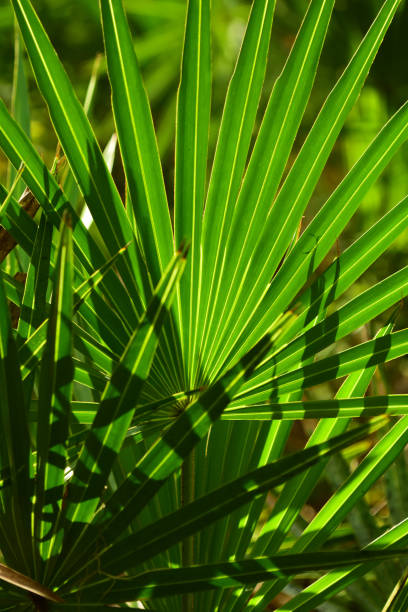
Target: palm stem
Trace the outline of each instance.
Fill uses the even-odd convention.
[[[193,450],[183,463],[181,470],[181,505],[183,506],[193,501],[195,489],[195,450]],[[192,565],[194,562],[194,536],[189,537],[184,539],[182,543],[182,563],[183,567]],[[192,612],[194,608],[194,594],[188,593],[183,596],[183,612]]]

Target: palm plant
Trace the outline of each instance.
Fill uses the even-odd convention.
[[[395,314],[372,340],[321,357],[320,352],[387,310],[408,293],[405,267],[341,306],[335,303],[408,226],[408,197],[401,201],[315,278],[316,271],[363,198],[408,135],[408,104],[403,105],[390,119],[300,236],[298,227],[342,126],[360,91],[383,38],[401,2],[386,0],[347,67],[327,98],[296,159],[284,173],[310,94],[335,0],[311,0],[293,48],[272,93],[252,148],[251,141],[265,73],[275,0],[255,0],[225,102],[216,151],[207,185],[207,146],[210,115],[210,8],[207,0],[189,0],[176,122],[174,220],[167,199],[151,115],[121,0],[101,0],[100,7],[117,135],[126,181],[125,206],[110,173],[110,150],[103,156],[86,115],[29,0],[12,0],[24,43],[69,168],[60,180],[58,157],[50,172],[24,132],[23,74],[16,69],[16,117],[0,104],[0,147],[18,171],[8,189],[1,187],[2,255],[27,254],[29,261],[24,284],[12,277],[13,263],[0,271],[0,352],[1,484],[0,493],[1,605],[3,610],[103,610],[115,606],[165,610],[263,610],[282,591],[291,595],[280,610],[349,609],[346,594],[333,609],[328,599],[347,588],[365,609],[403,610],[408,590],[398,556],[407,554],[408,531],[407,504],[395,478],[406,470],[402,453],[408,438],[408,399],[406,395],[364,396],[377,365],[407,354],[408,330],[394,331]],[[380,530],[370,522],[363,496],[386,471],[392,483],[389,503],[401,521]],[[307,525],[300,513],[332,456],[342,483]],[[320,418],[304,449],[287,455],[284,451],[295,419]],[[334,399],[307,401],[303,392],[314,385],[346,377]],[[341,524],[350,513],[350,525],[363,524],[367,534],[345,535],[347,546],[337,546]],[[72,201],[77,188],[93,219],[87,230]],[[387,561],[375,597],[365,596],[380,561]],[[361,443],[366,453],[352,474],[340,451],[361,454]],[[295,581],[298,574],[316,577],[321,570],[331,570],[310,584]],[[10,302],[20,309],[13,328],[9,313]],[[271,490],[277,499],[273,509],[264,501]],[[37,204],[42,209],[38,224],[33,218]],[[19,199],[20,180],[27,188]]]

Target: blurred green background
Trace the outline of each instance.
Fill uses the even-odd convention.
[[[406,25],[408,21],[408,3],[404,0],[386,36],[363,92],[349,117],[306,212],[304,226],[330,194],[389,117],[408,97],[408,78]],[[151,102],[170,204],[172,200],[174,119],[183,38],[185,0],[124,0],[134,36],[135,46]],[[84,101],[96,57],[104,52],[97,0],[32,0],[34,5],[75,87],[80,100]],[[337,0],[313,91],[289,165],[293,160],[322,103],[342,71],[381,5],[381,0]],[[210,156],[213,151],[226,90],[241,43],[251,3],[243,0],[212,0],[213,76],[212,121],[210,133]],[[408,146],[404,147],[395,157],[391,165],[364,200],[361,207],[324,263],[323,268],[374,222],[408,193]],[[274,81],[283,65],[309,1],[305,0],[277,0],[268,68],[258,119],[258,125]],[[27,61],[25,65],[29,86],[30,128],[33,141],[47,163],[51,166],[57,143],[45,106],[38,92]],[[11,106],[15,38],[13,14],[9,3],[2,1],[0,8],[0,96]],[[114,130],[110,106],[110,93],[105,64],[102,57],[98,72],[99,76],[90,115],[97,136],[102,147],[106,145]],[[385,257],[376,262],[341,301],[344,301],[404,265],[408,254],[406,235],[402,235]],[[408,361],[401,360],[398,366],[387,366],[387,380],[394,392],[408,392]],[[358,342],[373,334],[390,313],[385,313],[371,328],[358,330],[354,338],[345,340],[343,344]],[[113,173],[123,192],[123,175],[117,155]],[[7,183],[7,162],[0,156],[0,175],[3,183]],[[408,308],[402,304],[399,326],[408,326]],[[316,390],[317,395],[326,393],[327,389]]]

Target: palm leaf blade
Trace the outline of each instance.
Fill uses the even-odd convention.
[[[112,255],[134,238],[118,192],[108,170],[85,113],[75,94],[66,74],[29,0],[13,0],[13,6],[36,77],[41,92],[47,102],[52,120],[61,143],[72,170],[99,229],[103,232],[107,247]],[[134,248],[128,250],[130,269],[123,265],[122,271],[132,293],[137,300],[143,288],[135,286],[135,274],[140,273],[140,261]]]
[[[167,201],[148,100],[142,82],[129,30],[120,0],[104,0],[101,4],[101,12],[109,74],[112,90],[112,103],[131,201],[138,227],[146,260],[148,264],[154,285],[158,282],[173,253],[173,239]]]
[[[101,592],[107,592],[105,601],[115,602],[167,596],[179,593],[221,589],[273,579],[278,576],[287,576],[336,567],[340,568],[364,562],[379,562],[401,555],[407,554],[407,550],[396,548],[383,551],[369,551],[305,553],[301,555],[278,555],[274,557],[262,557],[227,563],[194,566],[177,569],[160,569],[144,573],[129,579],[110,589],[109,580],[101,578],[99,582],[84,588],[85,598],[91,601],[97,599]]]
[[[130,340],[128,345],[105,388],[101,403],[80,458],[75,470],[67,498],[66,518],[72,523],[86,524],[92,516],[97,506],[110,469],[123,441],[133,416],[143,384],[148,375],[158,342],[160,330],[167,310],[171,303],[178,279],[183,270],[185,262],[185,250],[177,253],[168,266],[153,296],[145,315],[141,320]]]
[[[47,559],[54,544],[54,537],[51,533],[57,517],[55,507],[59,505],[64,485],[66,462],[66,441],[69,430],[69,416],[74,370],[72,360],[72,279],[73,272],[72,233],[69,218],[65,215],[61,229],[50,316],[47,328],[47,347],[44,353],[41,364],[39,398],[39,418],[37,436],[37,473],[35,495],[35,533],[39,541],[39,551],[41,559]]]

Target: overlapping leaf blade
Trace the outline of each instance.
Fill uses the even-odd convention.
[[[330,572],[304,589],[287,604],[284,609],[293,612],[307,612],[313,609],[321,603],[328,600],[331,596],[343,589],[348,584],[352,582],[374,568],[374,564],[367,563],[347,570]],[[385,549],[391,546],[396,547],[402,547],[406,546],[408,539],[408,520],[405,520],[387,531],[369,544],[366,548],[368,550]],[[280,612],[284,612],[281,608]]]
[[[300,470],[306,469],[317,462],[358,440],[361,435],[384,424],[384,420],[380,419],[378,421],[337,438],[284,458],[257,469],[229,483],[194,501],[160,521],[160,538],[157,524],[150,525],[130,538],[125,549],[123,543],[119,543],[106,553],[104,559],[109,567],[113,567],[114,563],[122,564],[125,557],[129,563],[131,554],[135,554],[134,559],[138,563],[153,556],[187,534],[198,530],[251,500],[255,496],[285,481]]]
[[[193,533],[228,512],[246,503],[255,496],[284,481],[296,472],[316,463],[319,459],[332,454],[340,449],[348,446],[368,433],[384,425],[384,420],[380,419],[334,439],[277,461],[252,472],[192,502],[181,509],[148,526],[114,545],[106,545],[106,551],[99,561],[100,566],[109,573],[114,566],[116,570],[122,567],[139,564],[179,541],[188,534]],[[113,537],[114,531],[109,527],[105,534]],[[85,558],[85,566],[94,563]],[[106,542],[113,541],[109,537]]]
[[[38,228],[25,284],[24,294],[17,331],[18,335],[21,340],[26,340],[41,323],[46,317],[46,307],[48,280],[50,267],[52,232],[53,226],[51,222],[47,221],[45,214],[43,214]]]
[[[20,33],[18,29],[17,23],[15,23],[14,32],[14,62],[13,85],[11,101],[11,108],[13,116],[28,136],[30,136],[30,114],[28,90],[28,85],[24,63],[24,58],[23,47]],[[15,169],[10,162],[8,169],[8,185],[10,186],[15,177]],[[20,196],[24,189],[23,184],[19,183],[17,190],[17,196]]]
[[[76,348],[85,356],[92,360],[95,366],[105,373],[107,377],[112,373],[112,361],[118,361],[118,356],[110,349],[105,345],[98,341],[77,324],[74,324],[74,343]],[[24,381],[38,364],[41,355],[46,343],[46,321],[43,321],[19,348],[19,355],[21,366],[21,373]],[[83,311],[84,302],[88,299],[90,295],[104,279],[107,273],[124,250],[122,248],[117,254],[108,260],[97,270],[85,280],[75,289],[73,299],[73,312]],[[115,331],[117,335],[119,330],[116,325]],[[86,320],[89,325],[89,313]],[[98,326],[93,329],[97,330]]]
[[[75,94],[66,74],[29,0],[13,0],[13,6],[37,81],[42,94],[47,103],[54,126],[63,149],[97,226],[103,234],[106,245],[112,255],[126,244],[133,241],[126,258],[121,267],[121,271],[133,297],[137,302],[143,294],[143,287],[135,281],[141,277],[141,260],[138,256],[133,234],[117,189],[108,170],[97,142],[85,113]]]
[[[291,53],[280,77],[275,84],[254,148],[225,241],[222,257],[217,261],[218,270],[204,270],[209,276],[208,282],[217,281],[213,296],[202,302],[202,308],[211,310],[200,325],[206,325],[205,346],[200,348],[201,352],[212,352],[219,344],[216,340],[223,336],[235,305],[241,294],[247,274],[248,261],[253,258],[253,249],[266,218],[281,178],[299,125],[309,97],[325,35],[333,6],[333,0],[315,0],[310,6]],[[272,252],[276,254],[284,251],[274,248]],[[206,348],[209,339],[213,340],[212,346]],[[246,205],[248,201],[252,202],[251,208]]]
[[[179,305],[180,327],[185,367],[191,362],[193,338],[195,334],[195,316],[199,286],[200,245],[206,181],[208,138],[210,115],[211,85],[210,36],[210,2],[206,0],[192,0],[188,4],[181,76],[177,102],[175,165],[175,199],[174,224],[176,241],[186,238],[191,241],[191,257],[187,265],[186,273],[180,284],[179,291]],[[188,386],[192,386],[191,372],[185,372],[185,379]]]
[[[327,464],[327,459],[288,481],[281,492],[267,522],[262,527],[254,547],[254,554],[263,554],[266,550],[276,552],[279,548],[302,508],[307,501],[313,488],[317,483]],[[365,393],[371,381],[375,371],[375,365],[349,375],[337,393],[337,399],[348,398]],[[307,442],[306,448],[345,432],[350,422],[348,419],[325,420],[321,419]],[[394,324],[393,316],[391,321],[378,332],[377,337],[383,337],[391,332]],[[237,600],[237,608],[246,604],[247,596],[244,592]],[[268,586],[264,585],[257,599],[262,599],[263,593],[268,591]]]
[[[252,420],[289,420],[327,418],[348,418],[371,417],[384,414],[392,416],[400,416],[408,414],[408,399],[406,395],[388,395],[386,396],[373,396],[344,399],[323,400],[283,403],[268,403],[230,410],[223,413],[221,419],[229,421]]]
[[[223,308],[229,317],[223,317],[225,330],[228,319],[229,332],[218,336],[218,342],[213,345],[212,351],[216,358],[217,369],[222,365],[222,359],[231,349],[231,342],[237,333],[241,334],[248,319],[254,312],[258,312],[259,303],[268,289],[268,285],[290,242],[323,168],[328,156],[349,111],[357,98],[379,46],[399,4],[399,0],[386,1],[342,76],[328,97],[284,183],[270,211],[267,222],[263,221],[260,230],[255,235],[256,251],[251,253],[250,266],[247,257],[242,263],[240,272],[235,271],[238,286],[227,285],[231,297],[229,303],[223,302]],[[245,285],[244,301],[238,299]],[[290,213],[287,209],[285,202],[291,202]],[[242,244],[234,238],[233,244]],[[271,244],[275,245],[272,250],[267,247]],[[217,350],[219,346],[223,346],[221,353]],[[285,276],[287,283],[291,278]],[[235,261],[232,256],[228,261]]]
[[[4,230],[8,232],[27,254],[31,254],[33,248],[37,226],[35,222],[18,203],[12,195],[7,193],[6,189],[0,184],[0,200],[4,207],[1,207],[0,218],[0,222]],[[0,252],[0,258],[5,257],[9,251],[2,248]],[[9,196],[8,200],[5,199]]]
[[[363,196],[390,160],[395,152],[408,138],[408,103],[406,103],[388,122],[350,172],[341,183],[304,232],[285,261],[271,284],[259,309],[259,318],[256,323],[256,330],[253,335],[249,333],[245,339],[244,345],[270,326],[276,316],[295,296],[297,291],[306,281],[310,274],[320,263],[356,209]]]
[[[408,440],[408,417],[403,417],[383,437],[362,461],[358,467],[328,501],[320,511],[308,525],[292,548],[294,553],[319,547],[347,514],[356,501],[361,498],[368,489],[387,468],[406,445]],[[281,583],[273,585],[267,589],[267,594],[259,595],[248,606],[259,611],[285,586]]]
[[[101,5],[101,12],[108,68],[112,89],[112,103],[126,177],[131,201],[127,204],[134,207],[134,213],[143,250],[154,286],[158,282],[173,253],[173,239],[168,206],[149,104],[139,70],[129,29],[120,0],[102,0]],[[131,238],[127,227],[125,238]],[[184,234],[178,242],[189,237]]]
[[[268,338],[264,338],[252,351],[180,414],[172,426],[150,446],[130,474],[110,497],[105,501],[104,512],[96,515],[94,522],[84,531],[88,533],[87,545],[80,553],[86,557],[86,552],[94,543],[94,527],[101,531],[105,540],[113,542],[127,527],[160,489],[172,473],[181,466],[183,461],[197,444],[208,432],[211,426],[219,417],[244,379],[248,376],[265,353],[269,343]],[[92,499],[86,504],[95,509],[98,500]],[[84,514],[84,506],[77,509]],[[69,556],[65,560],[65,564],[70,560]]]
[[[330,380],[344,376],[361,369],[391,360],[406,354],[408,344],[408,331],[404,329],[384,337],[371,340],[327,358],[318,360],[314,363],[281,375],[271,378],[266,382],[237,398],[233,405],[238,406],[241,401],[256,403],[275,398],[291,391],[306,388]]]
[[[361,294],[349,302],[322,321],[300,335],[281,350],[271,355],[259,369],[259,372],[247,386],[254,388],[261,385],[263,381],[272,375],[276,377],[285,372],[290,372],[294,367],[302,364],[322,350],[383,312],[405,297],[408,287],[406,283],[406,270],[402,269]],[[246,389],[241,392],[245,395]]]
[[[362,562],[380,561],[390,559],[394,556],[407,554],[405,550],[400,550],[396,548],[389,551],[361,551],[347,552],[341,551],[312,553],[300,555],[278,555],[274,557],[257,557],[247,560],[208,565],[202,565],[177,569],[160,569],[144,573],[117,584],[110,588],[109,579],[102,579],[95,584],[84,588],[83,592],[86,599],[94,600],[102,593],[106,594],[104,600],[114,602],[168,596],[180,593],[201,591],[227,588],[242,584],[251,584],[258,581],[269,580],[277,576],[294,575],[335,567],[340,568]]]
[[[299,331],[317,323],[321,319],[330,303],[339,297],[377,259],[382,256],[385,250],[390,246],[400,233],[406,229],[408,221],[408,198],[404,198],[338,257],[333,262],[316,280],[311,286],[302,293],[293,306],[297,316],[295,322],[289,326],[287,332],[279,336],[278,340],[279,344],[295,336]]]
[[[10,317],[2,280],[0,277],[0,415],[2,431],[0,447],[0,458],[4,484],[0,491],[0,512],[3,519],[0,523],[0,535],[3,552],[14,565],[14,568],[30,574],[33,570],[33,559],[31,545],[30,527],[31,493],[32,489],[30,457],[29,450],[30,446],[25,397],[21,378],[16,344],[12,332]]]
[[[72,357],[72,312],[73,300],[72,296],[73,272],[72,234],[69,217],[65,215],[62,224],[53,287],[53,294],[50,315],[47,327],[47,344],[41,363],[39,394],[39,407],[37,437],[37,470],[35,493],[35,510],[34,533],[39,543],[39,555],[42,560],[48,560],[54,545],[59,552],[53,531],[60,511],[64,484],[67,453],[66,443],[69,433],[70,405],[74,372]]]
[[[67,209],[72,219],[74,247],[76,255],[86,270],[91,273],[105,262],[105,257],[93,238],[84,226],[70,205],[55,179],[35,150],[33,146],[8,112],[3,102],[0,99],[0,145],[14,165],[18,168],[22,162],[24,165],[23,178],[48,217],[58,229],[61,221],[62,212]],[[109,275],[104,284],[104,289],[111,302],[115,303],[120,314],[130,322],[137,321],[136,311],[141,312],[142,307],[140,297],[134,295],[132,301],[119,279],[116,275]],[[113,256],[120,247],[112,251]]]
[[[173,297],[176,285],[185,265],[185,249],[175,255],[169,264],[159,284],[145,313],[130,340],[104,391],[98,411],[93,422],[85,444],[75,469],[66,500],[66,520],[73,525],[78,524],[82,529],[91,520],[96,509],[111,469],[131,423],[144,382],[147,378],[159,339],[160,330]]]

